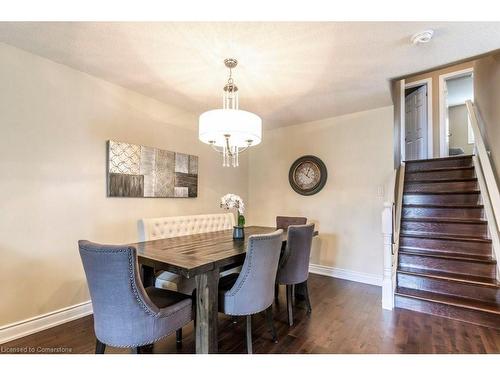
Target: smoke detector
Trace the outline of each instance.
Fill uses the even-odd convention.
[[[434,32],[432,29],[428,29],[417,33],[412,36],[410,40],[415,45],[428,43],[432,39]]]

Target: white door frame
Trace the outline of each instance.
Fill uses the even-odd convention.
[[[400,80],[400,89],[399,87],[400,95],[400,101],[399,105],[400,109],[400,163],[404,161],[405,161],[405,105],[405,79]]]
[[[402,80],[401,97],[401,111],[403,115],[401,118],[401,160],[404,161],[406,156],[405,153],[405,120],[404,116],[405,110],[405,90],[411,88],[426,85],[427,87],[427,157],[432,159],[433,155],[433,132],[432,109],[432,78],[428,78],[409,83],[405,83],[405,80]]]
[[[440,157],[444,157],[448,156],[448,150],[446,150],[446,119],[447,111],[445,97],[445,81],[449,79],[468,75],[472,73],[473,75],[473,67],[452,72],[440,75],[439,76],[439,131]]]

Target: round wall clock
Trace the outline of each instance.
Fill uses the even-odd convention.
[[[311,155],[307,155],[301,157],[294,162],[291,167],[289,173],[289,182],[294,191],[302,195],[312,195],[317,193],[325,186],[327,179],[327,170],[325,164],[317,157]]]

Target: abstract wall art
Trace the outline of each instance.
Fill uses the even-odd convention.
[[[109,197],[146,197],[167,198],[174,197],[178,198],[197,197],[198,175],[198,157],[186,154],[110,140],[108,141],[107,180]]]

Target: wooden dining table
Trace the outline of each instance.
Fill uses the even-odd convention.
[[[196,287],[196,322],[195,326],[196,344],[196,353],[217,353],[218,297],[218,284],[220,270],[243,264],[246,252],[248,237],[253,234],[265,234],[273,232],[277,228],[258,226],[245,227],[245,240],[232,240],[232,230],[228,230],[181,236],[176,237],[129,244],[137,248],[138,261],[142,268],[144,286],[154,285],[155,271],[168,271],[189,278],[194,278]],[[287,239],[286,230],[283,234],[283,242]]]

